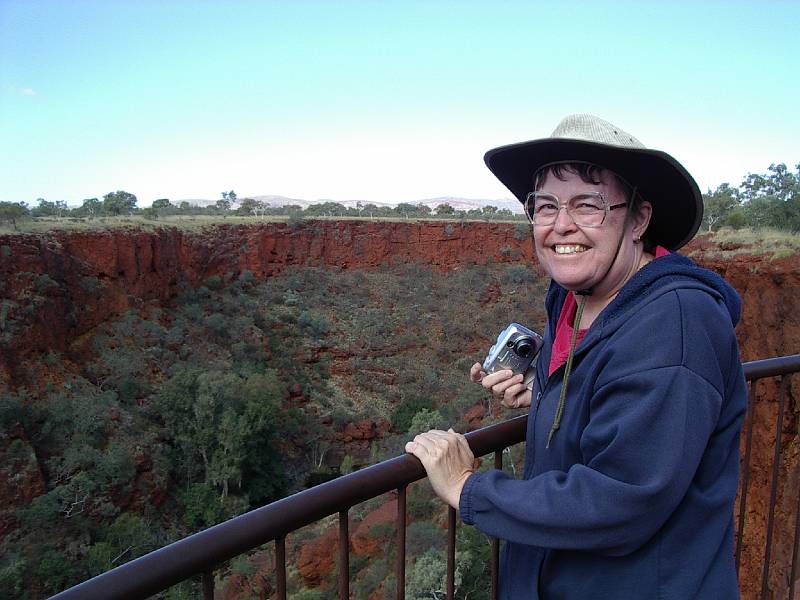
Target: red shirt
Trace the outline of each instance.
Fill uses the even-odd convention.
[[[573,292],[569,292],[566,297],[560,313],[556,328],[552,349],[548,373],[548,376],[553,374],[558,368],[566,362],[573,333],[574,318],[577,307],[577,302]],[[655,259],[669,254],[669,251],[658,245],[655,252]],[[576,349],[586,333],[587,329],[579,329],[576,341]]]

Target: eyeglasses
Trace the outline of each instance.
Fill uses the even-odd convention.
[[[554,224],[562,207],[565,209],[576,225],[588,228],[600,227],[604,222],[609,211],[627,205],[627,202],[609,205],[603,194],[599,192],[587,192],[574,196],[565,204],[560,204],[558,197],[551,193],[534,191],[527,195],[524,208],[527,217],[533,225],[545,226]]]

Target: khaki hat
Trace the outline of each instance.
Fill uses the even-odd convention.
[[[586,114],[569,115],[561,121],[550,137],[498,147],[487,152],[483,158],[492,172],[523,204],[533,185],[533,176],[536,171],[549,164],[567,162],[587,162],[612,171],[636,188],[641,197],[652,204],[653,211],[646,235],[649,240],[670,250],[676,250],[686,244],[698,231],[703,215],[703,199],[697,183],[681,164],[667,153],[647,148],[633,136],[605,120]]]

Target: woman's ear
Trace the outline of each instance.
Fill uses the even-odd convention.
[[[632,214],[631,220],[632,222],[632,233],[635,239],[641,238],[647,230],[652,214],[652,206],[650,202],[646,201],[642,201],[636,212]]]

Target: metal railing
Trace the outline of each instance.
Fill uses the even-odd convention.
[[[206,600],[214,599],[214,568],[228,560],[271,541],[275,542],[277,598],[286,599],[286,535],[298,529],[338,512],[339,528],[338,595],[341,600],[349,599],[349,510],[355,505],[388,492],[397,491],[396,597],[401,600],[405,597],[406,492],[408,485],[425,477],[425,471],[415,457],[403,455],[300,492],[197,533],[106,572],[54,596],[58,600],[125,599],[145,598],[194,576],[201,575],[203,596]],[[788,385],[792,373],[800,371],[800,354],[745,363],[744,368],[746,378],[750,383],[749,403],[743,432],[745,449],[739,498],[736,567],[740,566],[751,469],[750,465],[756,385],[761,378],[781,376],[766,538],[762,571],[762,598],[767,598],[772,538],[781,462],[781,442]],[[527,414],[467,434],[466,438],[475,456],[484,456],[494,451],[494,468],[502,468],[502,450],[525,440]],[[447,598],[454,598],[456,510],[448,507]],[[792,560],[789,579],[791,589],[797,567],[800,526],[800,490],[798,490]],[[492,539],[492,598],[496,597],[498,541]]]

